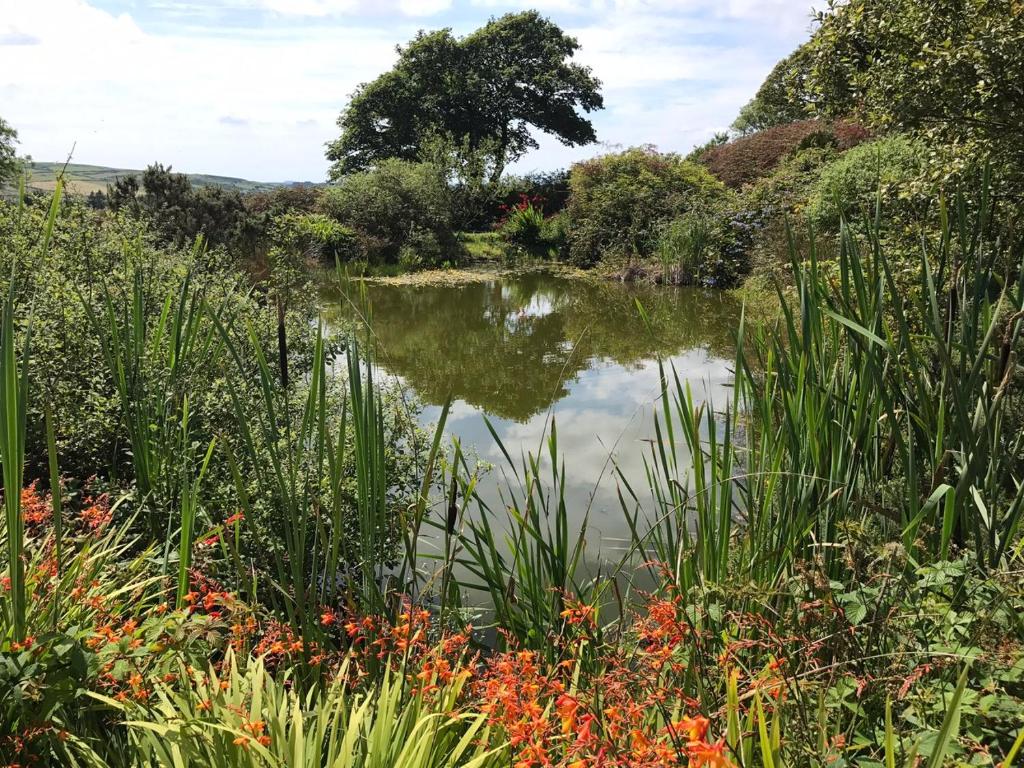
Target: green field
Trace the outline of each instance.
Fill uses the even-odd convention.
[[[30,173],[29,188],[49,191],[54,188],[57,176],[63,169],[66,188],[75,193],[85,195],[95,191],[105,192],[108,185],[113,184],[116,178],[133,175],[142,175],[142,170],[124,169],[82,164],[68,164],[49,162],[32,162],[27,165]],[[218,186],[244,193],[269,190],[290,184],[292,182],[257,182],[239,178],[201,174],[186,174],[194,186]]]

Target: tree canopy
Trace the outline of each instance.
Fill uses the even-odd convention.
[[[588,68],[571,60],[579,48],[578,42],[534,10],[498,17],[468,36],[456,38],[449,29],[419,33],[407,47],[398,47],[399,61],[391,71],[358,88],[338,121],[342,136],[327,146],[332,178],[368,168],[387,158],[418,160],[431,143],[444,140],[465,151],[487,155],[491,178],[497,178],[507,165],[538,146],[531,129],[550,134],[569,147],[595,142],[595,130],[584,114],[604,107],[599,82]]]
[[[140,180],[137,176],[120,177],[108,188],[107,199],[109,207],[114,210],[123,210],[134,215],[143,215],[149,219],[158,237],[162,242],[185,246],[202,233],[210,246],[228,245],[240,236],[245,216],[244,204],[238,192],[214,186],[193,187],[188,177],[160,164],[152,164],[144,171]]]
[[[810,113],[812,100],[806,85],[812,60],[808,44],[804,44],[788,56],[777,63],[758,90],[753,99],[744,106],[731,127],[742,136],[777,126],[805,119]]]
[[[820,15],[820,27],[808,46],[812,60],[809,87],[820,110],[829,114],[856,114],[878,127],[928,135],[942,144],[960,149],[964,157],[992,155],[1018,168],[1024,167],[1024,6],[1017,0],[936,0],[926,3],[915,0],[833,0],[829,9]]]
[[[0,116],[0,184],[15,176],[18,168],[18,162],[15,147],[17,140],[17,132]]]

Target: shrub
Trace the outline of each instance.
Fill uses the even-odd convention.
[[[867,130],[857,124],[842,121],[832,124],[816,120],[802,120],[765,129],[757,133],[739,138],[731,142],[709,148],[700,155],[699,160],[719,179],[729,187],[739,188],[766,176],[787,156],[804,148],[833,146],[841,150],[849,149],[864,141],[868,136]]]
[[[531,199],[549,216],[559,213],[565,209],[570,194],[568,169],[543,173],[533,173],[523,176],[505,176],[493,186],[492,200],[486,214],[486,225],[496,226],[507,217],[508,210],[519,204],[524,197]]]
[[[736,285],[749,270],[749,254],[753,229],[748,212],[735,210],[732,205],[714,211],[694,210],[667,224],[660,233],[657,244],[657,255],[663,266],[663,278],[666,283],[726,288]]]
[[[771,173],[744,188],[737,204],[749,229],[748,234],[750,245],[748,256],[752,269],[758,273],[786,279],[789,262],[789,239],[791,235],[799,240],[806,236],[806,228],[803,224],[809,192],[815,188],[824,167],[837,158],[838,150],[833,147],[813,147],[800,150],[783,159]],[[826,243],[820,243],[821,249],[826,249]]]
[[[451,193],[442,169],[435,164],[388,160],[379,164],[374,170],[352,174],[325,193],[320,203],[321,211],[357,231],[365,258],[372,263],[397,263],[405,250],[407,259],[410,250],[424,249],[416,254],[428,265],[456,259],[460,251],[454,232]]]
[[[686,161],[676,154],[662,154],[647,146],[607,155],[575,165],[571,172],[570,183],[571,193],[567,209],[570,259],[577,265],[589,266],[606,257],[647,257],[653,255],[659,234],[665,223],[699,206],[727,198],[726,188],[700,165]]]
[[[498,231],[511,256],[524,255],[541,256],[546,255],[547,247],[544,236],[544,216],[541,200],[528,198],[524,193],[518,203],[510,208],[503,206],[506,210],[506,217],[498,223]]]
[[[542,228],[542,236],[548,247],[550,254],[560,259],[565,259],[568,255],[568,218],[564,210],[556,214],[547,216],[544,220]]]
[[[824,167],[810,197],[808,208],[809,218],[820,229],[836,229],[841,213],[849,216],[874,207],[877,196],[881,191],[884,206],[894,218],[899,218],[915,206],[916,182],[922,180],[925,168],[925,152],[921,143],[902,135],[894,135],[860,145]],[[839,200],[844,201],[840,209]]]
[[[270,229],[272,240],[279,246],[309,258],[313,258],[333,264],[336,259],[345,262],[355,258],[359,252],[356,232],[324,214],[312,213],[285,213],[272,219]]]
[[[240,193],[216,186],[193,187],[189,177],[160,164],[153,164],[144,171],[141,178],[132,176],[117,179],[107,192],[107,203],[112,209],[144,218],[160,244],[181,247],[190,244],[201,234],[211,246],[225,246],[234,250],[240,245],[246,225],[246,209]]]

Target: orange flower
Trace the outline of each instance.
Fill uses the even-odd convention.
[[[685,737],[689,745],[694,745],[702,743],[709,726],[709,722],[707,718],[702,716],[693,717],[685,716],[682,719],[672,724],[666,729],[674,738]]]
[[[702,743],[691,747],[688,751],[690,761],[689,765],[693,768],[734,768],[733,764],[726,754],[724,738],[713,744]]]

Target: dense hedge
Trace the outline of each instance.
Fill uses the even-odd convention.
[[[363,255],[370,263],[401,263],[406,266],[433,265],[458,258],[459,246],[454,230],[452,192],[442,167],[429,163],[415,163],[399,160],[388,160],[381,163],[373,170],[349,175],[325,193],[319,203],[320,209],[357,233]]]
[[[742,137],[730,142],[709,148],[700,154],[699,160],[719,179],[729,187],[740,188],[769,174],[784,158],[801,149],[817,146],[822,147],[832,146],[840,150],[850,149],[869,138],[869,131],[859,124],[842,121],[827,123],[817,120],[802,120],[772,127],[751,135]]]
[[[571,261],[580,266],[591,266],[601,259],[621,257],[648,257],[653,254],[661,231],[666,223],[696,208],[710,207],[726,198],[729,192],[707,169],[675,154],[661,154],[648,146],[606,155],[577,164],[572,169],[570,179],[571,194],[567,207],[568,249]]]
[[[897,217],[914,205],[916,183],[921,182],[925,173],[926,150],[920,142],[905,136],[897,134],[863,144],[843,155],[823,169],[819,180],[813,189],[808,204],[808,215],[818,228],[831,229],[837,228],[840,214],[856,215],[868,209],[873,209],[879,193],[889,215]]]

